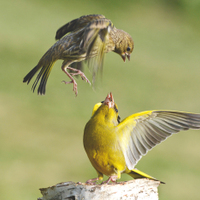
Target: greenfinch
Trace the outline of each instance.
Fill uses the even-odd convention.
[[[88,184],[93,184],[98,180],[103,180],[103,175],[109,176],[108,180],[107,180],[102,183],[114,182],[118,179],[120,179],[122,173],[125,173],[136,179],[139,178],[145,178],[157,180],[151,176],[144,173],[136,169],[135,166],[141,158],[144,155],[155,146],[173,134],[182,130],[195,129],[200,129],[200,114],[175,111],[159,111],[155,110],[142,112],[131,115],[120,122],[118,116],[118,109],[111,92],[103,102],[95,105],[93,110],[91,119],[88,122],[85,127],[83,141],[85,150],[91,163],[97,172],[98,177],[87,181]]]
[[[130,56],[132,52],[134,47],[134,43],[130,35],[122,30],[116,28],[110,20],[106,18],[102,15],[87,15],[79,18],[75,19],[61,27],[56,34],[56,39],[59,39],[43,56],[35,67],[24,77],[23,82],[29,83],[35,74],[39,71],[39,72],[32,86],[32,90],[34,91],[39,81],[40,83],[37,92],[41,95],[45,94],[46,90],[46,84],[50,73],[55,62],[60,59],[63,60],[62,66],[61,67],[64,73],[69,77],[70,81],[62,81],[67,84],[73,83],[73,90],[76,96],[78,92],[77,88],[77,84],[73,77],[73,76],[80,75],[82,79],[89,83],[90,82],[81,70],[81,62],[85,60],[90,64],[93,71],[93,83],[97,73],[100,68],[102,72],[104,54],[108,52],[112,51],[120,55],[125,62],[127,56],[130,61]]]

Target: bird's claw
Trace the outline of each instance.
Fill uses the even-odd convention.
[[[84,80],[91,85],[90,81],[89,80],[81,70],[76,69],[69,67],[67,68],[73,71],[75,71],[75,73],[70,72],[69,74],[72,76],[81,75],[79,76],[83,79],[81,80]]]
[[[117,176],[110,176],[107,180],[102,182],[101,184],[107,184],[111,181],[115,183],[117,182]]]
[[[96,182],[100,179],[98,178],[92,178],[94,179],[90,179],[86,181],[86,184],[91,185],[96,185],[97,183]]]
[[[87,77],[86,77],[84,73],[79,70],[81,72],[74,73],[70,73],[71,77],[72,76],[80,75],[81,79],[85,81],[91,85],[91,83]]]
[[[70,80],[72,81],[62,81],[63,83],[68,84],[74,83],[73,84],[73,92],[74,90],[76,97],[78,93],[77,87],[77,84],[75,80]]]

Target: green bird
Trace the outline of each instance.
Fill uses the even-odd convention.
[[[200,114],[176,111],[169,111],[165,110],[161,111],[155,110],[146,111],[130,115],[121,121],[120,120],[118,112],[118,107],[114,100],[112,93],[107,95],[104,101],[95,105],[93,109],[92,116],[85,126],[83,141],[85,150],[91,163],[95,169],[98,175],[98,177],[89,180],[85,183],[93,184],[98,180],[103,180],[103,176],[105,175],[109,177],[104,183],[115,182],[121,178],[121,174],[125,173],[136,179],[139,178],[146,178],[156,180],[155,178],[135,168],[136,165],[141,158],[150,150],[170,136],[183,130],[194,129],[200,129]]]
[[[82,65],[81,62],[85,60],[92,64],[93,76],[93,83],[97,73],[103,66],[103,62],[104,54],[108,52],[112,51],[120,55],[125,62],[127,56],[130,61],[130,56],[132,52],[134,47],[134,43],[130,35],[122,30],[116,28],[110,20],[106,18],[102,15],[86,15],[79,18],[73,20],[63,26],[57,31],[56,35],[56,39],[59,39],[42,57],[34,68],[24,77],[23,82],[29,83],[35,74],[39,71],[35,80],[32,86],[32,90],[34,91],[39,81],[40,81],[39,86],[37,92],[41,95],[45,94],[46,90],[46,84],[51,71],[54,64],[58,59],[63,60],[61,68],[66,75],[70,78],[70,81],[62,81],[67,84],[73,83],[73,90],[76,96],[78,94],[77,85],[76,81],[74,80],[73,76],[80,75],[82,79],[89,83],[90,82],[82,71],[80,70]],[[91,58],[95,58],[93,62],[89,62]]]

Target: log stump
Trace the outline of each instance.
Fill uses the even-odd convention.
[[[154,200],[158,200],[158,186],[160,185],[160,181],[156,181],[147,179],[136,179],[130,181],[114,183],[106,184],[94,185],[90,185],[83,183],[66,182],[60,183],[50,187],[46,188],[41,188],[40,190],[43,197],[37,199],[40,200],[102,200]]]

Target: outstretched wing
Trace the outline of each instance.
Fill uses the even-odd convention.
[[[119,138],[122,150],[125,157],[126,164],[129,169],[133,169],[134,167],[141,158],[144,155],[151,149],[158,144],[163,141],[174,133],[176,133],[182,130],[195,129],[200,129],[200,114],[187,113],[183,112],[173,111],[148,111],[140,113],[134,114],[126,118],[117,126],[119,134]]]
[[[66,34],[70,32],[74,31],[74,32],[88,25],[88,23],[89,23],[94,20],[99,19],[103,19],[106,17],[102,15],[86,15],[84,16],[80,16],[82,17],[73,20],[64,25],[60,28],[57,30],[55,38],[56,40],[60,39]]]
[[[93,82],[94,84],[95,77],[98,71],[100,70],[102,71],[104,56],[105,53],[114,50],[115,45],[113,41],[109,41],[109,33],[114,27],[114,26],[110,20],[105,18],[100,18],[102,19],[96,19],[90,22],[87,26],[84,31],[83,38],[80,45],[80,48],[85,49],[86,53],[86,59],[88,62],[90,67],[92,67],[93,77]]]

